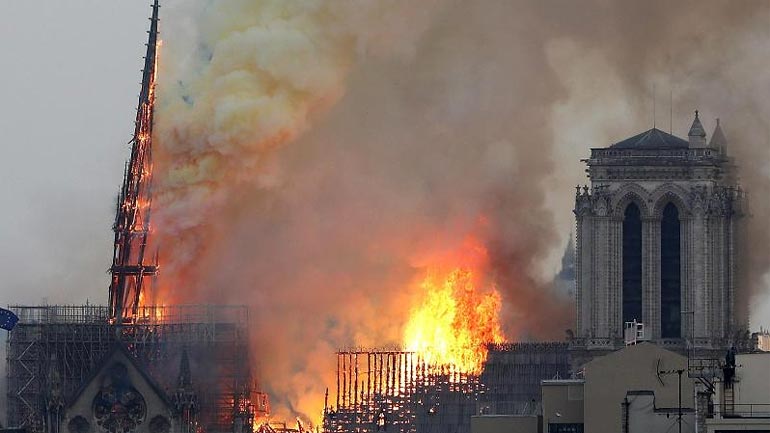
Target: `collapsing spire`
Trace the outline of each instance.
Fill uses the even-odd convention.
[[[118,198],[115,222],[113,228],[115,234],[113,262],[110,271],[112,277],[109,291],[110,317],[116,324],[134,320],[137,315],[145,280],[157,274],[157,255],[150,261],[145,256],[150,224],[152,160],[151,156],[156,77],[157,71],[158,17],[159,6],[158,0],[154,0],[142,82],[136,118],[130,158],[127,164],[122,187]]]

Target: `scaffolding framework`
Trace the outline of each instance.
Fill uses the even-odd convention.
[[[9,425],[27,428],[32,433],[51,431],[45,426],[51,380],[58,380],[65,399],[78,390],[117,341],[124,344],[164,389],[173,389],[178,374],[182,352],[186,349],[191,360],[192,379],[198,393],[200,405],[200,422],[206,432],[231,431],[239,413],[235,404],[237,395],[243,397],[254,389],[249,367],[248,309],[244,306],[186,306],[144,307],[139,310],[139,318],[135,323],[117,326],[109,322],[109,307],[84,305],[80,306],[10,306],[21,318],[7,340],[8,418]]]
[[[442,433],[447,432],[468,432],[470,428],[470,415],[476,413],[476,402],[482,388],[478,375],[465,374],[453,366],[435,366],[428,364],[423,356],[415,352],[399,350],[386,350],[372,351],[361,349],[357,350],[345,350],[337,352],[337,365],[335,406],[329,406],[328,400],[324,413],[324,431],[329,432],[360,432],[364,433],[381,431],[411,433],[420,432]]]
[[[419,353],[399,350],[342,350],[337,352],[336,394],[331,402],[327,400],[324,413],[324,431],[334,432],[465,433],[470,432],[470,416],[483,414],[514,415],[535,413],[540,403],[540,380],[570,376],[570,359],[568,343],[507,343],[489,345],[487,358],[481,375],[466,374],[452,365],[439,366],[429,365]]]
[[[571,377],[571,360],[568,342],[519,342],[514,343],[490,344],[488,348],[488,358],[481,376],[481,382],[485,384],[485,393],[480,399],[480,413],[492,415],[532,415],[540,409],[541,399],[541,380],[564,379]]]

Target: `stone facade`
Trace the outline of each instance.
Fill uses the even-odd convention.
[[[576,255],[575,260],[577,321],[573,347],[587,351],[608,352],[624,345],[624,322],[635,319],[645,324],[645,339],[677,350],[684,350],[686,346],[708,350],[721,349],[733,343],[737,333],[748,326],[747,302],[741,282],[740,255],[742,232],[741,218],[747,213],[745,193],[740,189],[731,159],[727,153],[727,142],[719,124],[708,144],[697,113],[687,140],[653,129],[605,148],[593,148],[586,162],[590,185],[577,188],[575,199],[576,233]]]
[[[122,346],[117,345],[95,373],[82,387],[67,406],[61,419],[59,433],[181,433],[180,424],[176,416],[173,404],[159,387]]]
[[[177,389],[170,397],[121,343],[116,343],[91,375],[74,395],[69,398],[66,405],[63,398],[51,398],[50,396],[63,396],[54,384],[49,391],[49,408],[49,422],[54,425],[47,431],[57,433],[193,433],[200,430],[197,419],[198,405],[197,396],[192,390],[188,355],[183,351]],[[56,373],[49,376],[57,378],[61,376]]]

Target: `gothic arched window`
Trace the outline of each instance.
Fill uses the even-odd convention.
[[[623,284],[622,291],[623,307],[622,312],[623,322],[642,321],[642,226],[640,209],[634,202],[626,207],[623,223],[622,266],[623,274]]]
[[[661,264],[660,268],[661,280],[661,338],[681,338],[681,265],[680,224],[678,208],[672,203],[668,203],[664,208],[661,223]]]

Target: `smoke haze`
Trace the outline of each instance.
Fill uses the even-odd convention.
[[[324,389],[333,373],[333,350],[343,346],[400,344],[409,309],[421,296],[415,289],[428,268],[459,249],[470,236],[487,248],[491,263],[487,277],[502,293],[503,328],[509,339],[561,339],[572,323],[572,303],[553,294],[548,283],[572,226],[573,185],[585,181],[579,161],[591,147],[604,146],[652,127],[652,84],[658,89],[658,126],[668,130],[669,90],[673,104],[675,135],[685,136],[695,108],[701,109],[708,132],[715,124],[706,119],[720,116],[749,191],[766,191],[768,151],[770,5],[764,1],[538,2],[489,1],[375,2],[304,2],[231,0],[214,2],[170,2],[164,9],[157,131],[155,224],[163,261],[160,301],[248,303],[252,308],[255,354],[260,381],[282,412],[318,419]],[[753,199],[751,283],[758,294],[767,265],[769,201]]]

